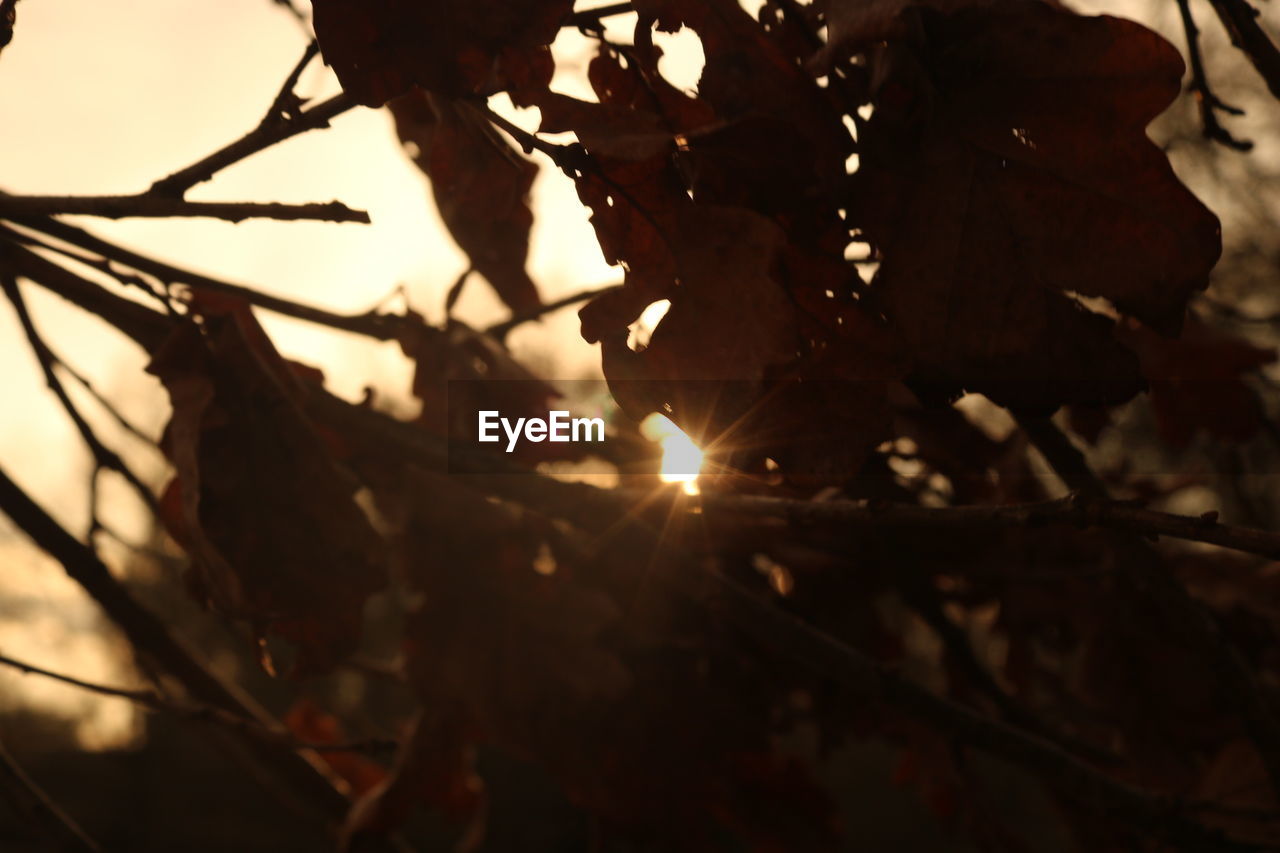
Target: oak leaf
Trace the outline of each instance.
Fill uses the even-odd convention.
[[[335,460],[325,440],[300,408],[300,390],[291,368],[276,353],[262,350],[269,342],[246,309],[234,313],[205,315],[202,324],[183,322],[155,354],[148,370],[160,378],[169,392],[174,412],[165,434],[164,448],[177,473],[166,494],[165,506],[179,512],[165,521],[192,554],[192,588],[219,610],[250,622],[261,643],[272,632],[297,647],[292,672],[302,675],[325,670],[359,642],[364,600],[386,584],[381,541],[354,500],[356,481]]]
[[[539,307],[538,290],[525,269],[533,218],[527,198],[539,168],[521,155],[473,107],[417,89],[392,101],[390,106],[401,141],[413,145],[413,159],[430,181],[437,208],[450,233],[469,258],[473,269],[483,275],[506,305],[517,314]]]
[[[333,67],[345,91],[366,106],[378,106],[416,86],[453,97],[490,94],[508,87],[511,72],[521,77],[525,86],[533,85],[530,70],[537,67],[542,87],[549,83],[553,69],[547,47],[555,38],[563,20],[572,8],[573,0],[313,0],[315,30],[325,59]]]
[[[890,43],[871,54],[875,110],[860,140],[861,160],[851,193],[851,224],[862,229],[884,258],[874,285],[890,321],[914,352],[919,374],[1021,408],[1051,409],[1065,402],[1111,403],[1130,397],[1143,386],[1136,360],[1111,336],[1112,321],[1084,309],[1074,295],[1099,296],[1165,334],[1177,333],[1188,298],[1203,287],[1220,251],[1218,220],[1177,180],[1164,154],[1146,137],[1145,126],[1179,94],[1183,63],[1174,47],[1137,24],[1109,17],[1083,17],[1035,3],[1007,3],[946,13],[912,8],[915,37]]]

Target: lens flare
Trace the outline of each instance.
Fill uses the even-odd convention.
[[[703,461],[703,452],[680,428],[664,415],[654,412],[641,423],[640,432],[644,437],[661,445],[663,453],[659,477],[664,482],[682,484],[683,491],[690,495],[698,494],[697,480]]]

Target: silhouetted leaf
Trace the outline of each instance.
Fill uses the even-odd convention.
[[[1177,333],[1187,299],[1204,285],[1220,250],[1217,220],[1176,179],[1163,153],[1145,136],[1144,126],[1178,94],[1183,64],[1165,40],[1138,25],[1108,17],[1085,18],[1031,2],[961,10],[949,15],[919,11],[915,39],[891,43],[872,55],[876,110],[866,127],[852,197],[851,222],[863,229],[884,258],[875,285],[891,322],[913,349],[921,375],[987,394],[1003,404],[1048,410],[1064,402],[1114,402],[1128,398],[1142,386],[1135,359],[1110,336],[1111,321],[1083,310],[1069,294],[1101,296],[1167,334]]]
[[[547,47],[554,39],[574,0],[313,0],[315,29],[326,61],[334,68],[345,90],[363,104],[376,107],[416,86],[448,96],[487,94],[507,87],[508,65],[530,86],[531,69],[538,67],[543,87],[550,79],[553,67]]]
[[[364,600],[386,583],[380,540],[353,499],[357,482],[336,464],[329,450],[298,404],[301,391],[285,361],[261,348],[268,341],[246,308],[231,314],[207,313],[202,324],[183,322],[155,356],[148,370],[165,382],[175,411],[165,435],[165,450],[177,472],[169,505],[180,504],[181,514],[175,533],[190,550],[196,593],[227,614],[248,620],[260,638],[270,631],[298,647],[292,670],[299,675],[325,670],[359,642]]]
[[[473,268],[487,279],[502,300],[517,314],[535,309],[540,303],[537,290],[525,269],[533,217],[527,200],[537,170],[537,166],[519,154],[488,121],[469,106],[418,90],[390,102],[400,139],[417,147],[412,159],[430,180],[437,207],[451,234],[470,259]]]
[[[1181,337],[1173,339],[1159,335],[1131,318],[1120,325],[1119,337],[1139,355],[1143,372],[1151,385],[1151,400],[1161,438],[1173,447],[1186,447],[1201,430],[1216,440],[1241,442],[1253,437],[1267,416],[1256,393],[1243,380],[1243,376],[1277,360],[1276,350],[1261,347],[1212,329],[1191,315]]]

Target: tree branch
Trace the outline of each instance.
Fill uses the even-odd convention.
[[[548,314],[576,304],[588,301],[606,293],[620,289],[623,285],[613,285],[605,287],[580,291],[552,302],[541,305],[535,309],[513,316],[507,320],[491,325],[484,332],[502,342],[515,327],[536,320]]]
[[[162,197],[181,198],[189,188],[209,180],[219,172],[277,143],[311,130],[328,127],[331,120],[359,105],[349,95],[342,93],[294,115],[286,115],[274,110],[280,96],[260,124],[244,136],[191,165],[153,183],[148,193]]]
[[[1210,88],[1200,49],[1198,29],[1194,19],[1189,0],[1177,0],[1187,41],[1189,62],[1192,73],[1191,88],[1197,100],[1201,116],[1202,128],[1204,137],[1238,151],[1249,151],[1254,147],[1251,141],[1235,139],[1218,121],[1217,114],[1219,110],[1231,115],[1241,116],[1244,111],[1221,102]]]
[[[0,743],[0,791],[11,804],[17,814],[39,828],[51,845],[48,849],[63,851],[81,851],[85,853],[101,853],[101,847],[89,837],[79,825],[38,786]]]
[[[242,298],[251,304],[282,315],[380,340],[395,340],[407,323],[421,325],[421,321],[407,316],[372,312],[356,315],[341,314],[261,292],[249,287],[217,279],[174,266],[142,255],[101,239],[74,226],[48,218],[22,219],[22,225],[36,230],[172,284],[184,284],[190,287]],[[64,269],[29,252],[51,268]],[[96,285],[89,285],[104,293]],[[0,226],[0,235],[6,233]]]
[[[1263,761],[1274,789],[1280,794],[1280,725],[1270,700],[1243,655],[1223,633],[1212,613],[1190,596],[1148,542],[1138,537],[1117,536],[1114,544],[1119,553],[1118,574],[1135,600],[1149,601],[1164,614],[1174,630],[1187,637],[1203,651],[1231,707],[1238,712]],[[1098,500],[1108,498],[1107,490],[1063,431],[1046,418],[1034,419],[1018,419],[1034,445],[1041,451],[1068,486]],[[1275,534],[1237,529],[1233,535],[1224,537],[1219,530],[1216,539],[1237,542],[1255,553],[1275,554]],[[1184,518],[1177,521],[1163,513],[1150,520],[1169,531],[1166,535],[1192,534]],[[1200,520],[1209,529],[1217,527],[1215,513]],[[1114,512],[1122,512],[1120,505],[1114,505]]]
[[[1216,13],[1223,24],[1233,44],[1245,54],[1266,83],[1273,96],[1280,98],[1280,52],[1258,22],[1258,11],[1245,0],[1210,0]]]
[[[325,221],[369,224],[371,220],[366,211],[354,210],[339,202],[300,204],[241,202],[216,202],[190,201],[147,193],[122,196],[18,196],[0,193],[0,218],[14,219],[23,217],[49,215],[86,215],[111,219],[130,218],[208,217],[236,223],[253,218],[263,218],[281,221]]]
[[[911,504],[867,503],[840,500],[810,501],[754,495],[725,495],[706,493],[697,500],[704,512],[721,512],[776,518],[798,526],[838,531],[853,528],[872,530],[896,529],[938,533],[950,530],[984,531],[1057,524],[1104,528],[1148,537],[1161,536],[1210,544],[1280,560],[1280,533],[1221,524],[1214,513],[1199,517],[1176,515],[1107,499],[1090,498],[1078,493],[1038,503],[984,506],[928,507]]]
[[[27,674],[38,675],[97,695],[126,700],[152,711],[166,713],[188,720],[211,722],[258,741],[286,749],[322,752],[384,752],[396,750],[397,741],[386,739],[373,739],[336,743],[315,743],[299,741],[286,731],[265,726],[258,720],[238,715],[216,707],[178,703],[153,690],[133,690],[102,685],[50,670],[0,654],[0,664]]]
[[[602,18],[615,16],[635,12],[634,8],[630,2],[619,2],[596,8],[574,12],[565,20],[564,27],[575,27],[584,31],[599,32],[603,30]]]
[[[62,564],[71,578],[81,585],[119,627],[136,651],[176,679],[195,700],[260,723],[265,727],[281,731],[279,724],[236,686],[211,674],[153,613],[144,607],[118,582],[93,551],[70,535],[0,469],[0,509],[41,548]],[[342,819],[350,803],[317,759],[281,749],[249,739],[245,744],[253,758],[331,818]],[[156,314],[166,325],[170,321]]]
[[[29,344],[43,372],[47,385],[57,398],[91,453],[95,467],[94,477],[102,468],[117,473],[130,485],[143,503],[154,515],[159,513],[158,503],[152,492],[114,450],[107,447],[99,438],[72,401],[55,370],[56,359],[37,331],[20,290],[9,269],[0,268],[0,283],[17,314]],[[91,506],[91,531],[98,526],[97,505]]]

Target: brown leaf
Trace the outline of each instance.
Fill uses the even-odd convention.
[[[440,216],[476,271],[483,275],[506,305],[517,314],[535,309],[541,304],[536,287],[525,269],[533,217],[527,198],[539,168],[521,155],[472,108],[418,89],[389,103],[401,141],[417,146],[414,161],[429,179]]]
[[[621,615],[610,597],[572,582],[562,569],[548,575],[535,570],[547,540],[536,519],[504,505],[495,505],[460,483],[437,475],[412,476],[410,491],[390,504],[401,517],[403,572],[422,599],[406,632],[406,666],[411,681],[428,707],[442,703],[460,709],[488,735],[519,742],[526,736],[518,727],[563,703],[585,702],[618,696],[629,685],[628,673],[600,640],[600,634]]]
[[[836,110],[832,110],[826,94],[735,0],[639,0],[633,4],[642,15],[659,21],[665,29],[677,29],[683,24],[698,34],[703,46],[705,65],[697,87],[699,98],[711,105],[720,120],[728,123],[765,116],[791,126],[799,141],[792,155],[799,161],[813,163],[818,173],[831,182],[843,179],[845,158],[853,146]]]
[[[16,18],[16,0],[0,0],[0,50],[7,46],[12,40]]]
[[[334,715],[325,711],[310,698],[304,696],[296,701],[283,717],[282,722],[291,734],[301,742],[314,745],[341,745],[349,741],[341,721]],[[348,785],[352,796],[357,797],[366,794],[386,778],[387,772],[383,766],[354,751],[331,750],[319,753],[319,758]]]
[[[812,64],[824,73],[829,72],[837,62],[860,50],[876,43],[912,36],[914,21],[912,16],[903,14],[910,6],[945,12],[992,5],[1000,0],[819,0],[828,30],[827,42],[813,58]]]
[[[894,42],[872,56],[876,110],[864,131],[861,165],[855,178],[851,216],[884,256],[876,283],[890,320],[915,352],[922,376],[985,393],[1006,405],[1045,409],[1067,402],[1105,403],[1126,399],[1142,386],[1135,359],[1111,338],[1111,321],[1083,310],[1068,294],[1099,296],[1165,333],[1177,333],[1187,299],[1204,285],[1221,249],[1217,219],[1176,179],[1164,154],[1145,136],[1144,127],[1178,94],[1183,66],[1177,51],[1157,35],[1135,24],[1109,17],[1081,17],[1036,3],[1009,3],[947,14],[919,11],[915,43]]]
[[[366,106],[380,106],[415,85],[451,97],[488,94],[505,89],[516,76],[524,87],[547,85],[552,71],[546,47],[555,39],[564,18],[572,8],[573,0],[313,0],[315,30],[326,60],[334,69],[346,91]]]
[[[1159,335],[1135,320],[1129,319],[1119,325],[1117,336],[1138,354],[1144,374],[1150,382],[1151,400],[1161,438],[1172,447],[1185,448],[1201,430],[1217,440],[1240,442],[1248,440],[1256,434],[1266,416],[1258,396],[1242,379],[1245,375],[1276,360],[1275,348],[1263,348],[1209,327],[1191,315],[1181,338],[1173,339]]]
[[[594,104],[551,93],[540,100],[544,132],[574,131],[591,157],[576,181],[606,259],[626,269],[625,286],[593,301],[580,311],[584,338],[602,343],[603,368],[616,400],[634,418],[661,410],[699,441],[719,443],[723,463],[763,466],[765,458],[791,457],[793,474],[834,467],[847,477],[880,439],[887,422],[885,383],[901,375],[883,338],[850,298],[853,273],[841,257],[844,226],[830,214],[840,234],[826,242],[811,213],[772,205],[789,180],[754,182],[770,192],[743,191],[754,179],[735,179],[770,167],[767,158],[745,158],[702,182],[710,199],[718,193],[760,208],[695,201],[683,175],[675,135],[695,150],[699,143],[672,130],[671,120],[696,121],[709,115],[706,107],[665,89],[650,76],[622,66],[617,55],[602,52],[593,62],[592,80],[603,103]],[[632,352],[625,343],[627,329],[650,303],[669,299],[672,305],[643,352]],[[795,385],[802,380],[855,381],[842,388]],[[655,96],[676,105],[667,116],[649,112]],[[771,126],[759,123],[748,132],[754,140]],[[782,222],[798,232],[794,244]]]
[[[261,638],[269,631],[290,641],[298,648],[293,670],[299,675],[324,670],[359,641],[364,600],[386,583],[379,538],[354,502],[355,480],[336,465],[326,444],[297,404],[301,389],[284,360],[261,349],[265,337],[247,311],[206,315],[202,324],[182,323],[155,355],[149,368],[167,387],[174,410],[163,446],[177,473],[166,495],[166,506],[180,505],[177,537],[190,545],[194,584],[204,598],[228,615],[249,620]]]

